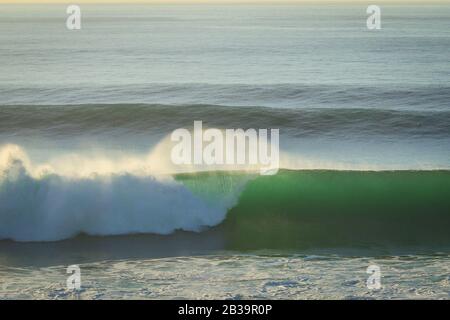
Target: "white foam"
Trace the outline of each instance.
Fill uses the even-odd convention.
[[[124,164],[109,161],[110,166],[103,167],[103,171],[99,173],[94,170],[102,161],[93,161],[90,165],[84,164],[87,169],[80,170],[79,174],[70,175],[69,164],[60,172],[48,164],[33,166],[24,151],[19,146],[9,145],[0,149],[0,239],[11,239],[19,241],[47,241],[65,239],[80,233],[86,233],[92,235],[113,235],[137,233],[145,233],[168,234],[176,230],[199,231],[205,227],[217,225],[225,218],[226,212],[231,203],[215,202],[213,206],[194,194],[183,185],[169,177],[161,177],[144,174],[140,175],[124,170]]]

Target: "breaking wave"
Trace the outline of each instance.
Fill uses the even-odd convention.
[[[80,156],[65,156],[41,165],[34,164],[20,146],[10,145],[0,148],[0,239],[10,239],[18,241],[50,241],[66,239],[81,234],[105,236],[144,233],[168,235],[178,230],[198,232],[214,227],[224,231],[226,248],[237,249],[328,247],[364,244],[424,244],[431,243],[450,244],[450,170],[353,171],[332,169],[328,170],[280,170],[275,176],[260,176],[251,171],[176,172],[163,174],[158,167],[148,165],[156,162],[166,145],[162,143],[145,158],[131,157],[120,159],[91,159]]]
[[[113,235],[139,233],[169,234],[176,230],[199,231],[206,227],[219,224],[225,217],[227,210],[233,203],[230,197],[211,203],[194,194],[182,184],[169,176],[156,176],[111,170],[108,174],[92,174],[85,176],[65,176],[52,171],[48,168],[33,168],[25,153],[18,146],[8,146],[0,150],[0,239],[11,239],[21,241],[46,241],[66,239],[81,233],[92,235]]]

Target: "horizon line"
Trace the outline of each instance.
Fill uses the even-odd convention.
[[[417,0],[378,0],[374,1],[360,0],[283,0],[279,1],[273,0],[133,0],[129,1],[123,0],[0,0],[0,4],[86,4],[119,4],[128,5],[138,4],[161,5],[224,5],[228,4],[237,5],[288,5],[301,4],[334,5],[357,4],[366,5],[375,4],[384,5],[388,4],[397,5],[425,5],[446,4],[450,4],[450,0],[433,0],[429,1]]]

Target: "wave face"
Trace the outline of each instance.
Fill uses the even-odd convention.
[[[53,173],[34,174],[26,157],[19,149],[11,147],[0,152],[0,239],[11,239],[21,241],[48,241],[66,239],[84,233],[91,235],[114,235],[140,233],[168,234],[177,230],[200,231],[206,227],[217,225],[224,219],[228,207],[233,204],[232,197],[227,197],[228,204],[220,199],[208,203],[194,194],[182,184],[168,177],[157,177],[116,172],[101,175],[93,174],[88,177],[74,177]]]
[[[240,198],[238,205],[230,210],[224,223],[230,248],[236,249],[333,247],[337,246],[348,247],[387,245],[407,245],[450,244],[450,171],[401,171],[383,172],[319,171],[281,171],[275,176],[260,177],[248,183]]]
[[[282,170],[275,176],[258,177],[248,182],[240,196],[238,204],[229,211],[224,222],[220,227],[226,235],[228,249],[238,250],[255,249],[298,249],[340,247],[359,248],[376,246],[403,245],[409,246],[450,245],[450,171],[386,171],[382,172],[314,170],[310,171],[290,171]],[[198,175],[182,176],[182,180],[199,182],[205,178]],[[203,174],[210,180],[214,177],[219,181],[224,173]]]

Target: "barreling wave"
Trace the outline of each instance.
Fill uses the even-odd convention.
[[[350,248],[384,246],[419,246],[440,245],[448,248],[450,244],[450,171],[339,171],[327,170],[295,171],[283,170],[275,176],[261,176],[249,182],[239,198],[238,204],[229,211],[226,219],[222,225],[228,241],[227,246],[231,249],[282,249],[332,247],[345,247]]]
[[[81,233],[92,235],[117,235],[141,233],[168,234],[181,230],[199,232],[212,227],[224,234],[227,249],[298,248],[395,244],[450,244],[450,171],[385,171],[281,170],[276,176],[260,176],[247,172],[198,172],[165,176],[157,176],[135,170],[127,172],[118,167],[106,172],[78,176],[33,168],[25,153],[16,147],[11,146],[0,153],[0,239],[11,239],[19,241],[46,241],[66,239]]]
[[[91,235],[113,235],[141,233],[169,234],[176,230],[199,231],[206,227],[217,225],[224,219],[227,209],[233,205],[233,195],[211,202],[207,202],[195,195],[182,184],[167,176],[158,177],[145,173],[140,174],[123,171],[119,168],[110,168],[110,172],[101,174],[92,173],[87,176],[73,176],[50,171],[46,168],[36,169],[32,165],[24,152],[16,146],[8,146],[0,150],[0,239],[11,239],[21,241],[49,241],[66,239],[84,233]]]

